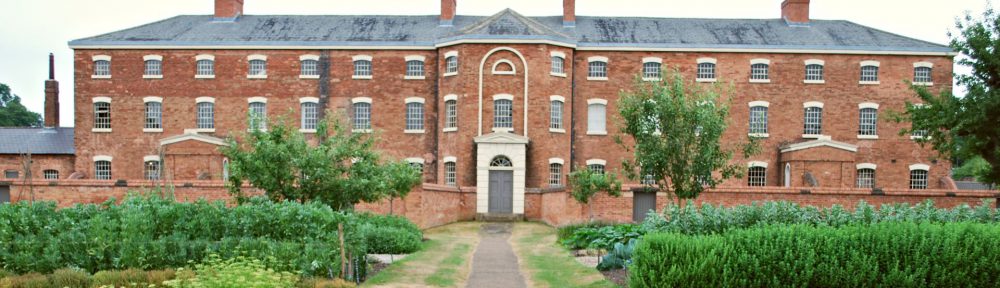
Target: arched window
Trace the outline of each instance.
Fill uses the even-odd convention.
[[[424,77],[424,61],[418,60],[410,60],[406,62],[406,75],[404,76],[411,77]]]
[[[162,78],[162,56],[156,55],[145,55],[144,58],[144,78]]]
[[[266,78],[267,74],[267,63],[266,56],[260,55],[248,55],[249,65],[248,74],[248,78]]]
[[[457,174],[457,170],[455,161],[445,161],[444,166],[444,176],[445,184],[453,186],[458,185],[456,184]]]
[[[606,118],[607,100],[603,99],[588,99],[588,118],[587,135],[607,135],[606,124]]]
[[[162,132],[162,112],[162,98],[158,97],[147,97],[144,99],[145,111],[145,119],[144,132]]]
[[[563,164],[559,163],[549,163],[549,170],[550,173],[549,178],[549,187],[562,187],[562,172]]]
[[[931,76],[932,72],[933,63],[927,62],[918,62],[914,64],[914,72],[913,83],[919,85],[932,85],[933,81]]]
[[[94,174],[94,179],[99,180],[109,180],[112,178],[111,169],[111,158],[106,156],[95,156],[94,167],[95,167]]]
[[[649,81],[660,80],[661,76],[662,59],[654,57],[648,57],[643,59],[643,65],[642,76],[643,80]]]
[[[769,67],[770,61],[766,59],[752,59],[751,62],[751,73],[750,82],[757,82],[764,83],[769,82]]]
[[[490,167],[513,167],[512,163],[508,157],[504,156],[500,155],[502,156],[497,156],[492,159],[490,163]]]
[[[607,80],[608,74],[608,58],[599,56],[588,57],[588,80]]]
[[[766,177],[767,163],[754,161],[754,162],[749,163],[747,176],[748,182],[748,186],[755,187],[760,187],[766,185]]]
[[[871,188],[875,187],[875,168],[861,168],[857,170],[857,188]]]
[[[804,130],[803,134],[808,135],[818,135],[822,134],[822,103],[806,103],[804,114]]]
[[[879,72],[879,62],[875,61],[861,61],[860,80],[860,84],[878,84],[879,80],[878,74]]]
[[[43,171],[44,180],[45,179],[59,179],[59,171],[57,170],[51,169],[47,169]]]
[[[262,99],[254,99],[257,97],[250,99],[249,106],[248,121],[250,129],[266,130],[267,114],[266,100]]]
[[[197,55],[196,58],[196,73],[195,78],[214,78],[214,55]]]
[[[370,131],[372,127],[371,123],[372,109],[372,104],[370,99],[363,98],[354,99],[353,107],[352,130],[359,132],[365,132]]]
[[[910,189],[928,189],[928,174],[929,166],[922,164],[915,164],[910,166]]]
[[[319,76],[318,61],[311,59],[301,60],[300,67],[300,76]]]
[[[877,108],[871,107],[865,107],[860,109],[859,114],[859,136],[877,136]]]
[[[301,128],[306,132],[312,132],[317,129],[318,117],[318,100],[310,98],[304,98],[300,99],[301,119]]]
[[[110,132],[112,127],[111,126],[111,99],[108,97],[94,97],[93,100],[94,111],[93,130],[95,132]]]
[[[494,102],[494,128],[513,128],[512,101],[511,99],[495,99]]]
[[[354,77],[358,78],[372,77],[372,64],[371,60],[354,60]]]
[[[452,131],[457,131],[457,95],[446,95],[445,98],[445,123],[444,130],[445,132]]]
[[[552,56],[551,57],[551,69],[550,74],[552,74],[558,76],[564,76],[565,74],[564,66],[565,56],[558,55],[554,55]]]
[[[214,129],[214,99],[207,97],[201,98],[201,97],[196,100],[197,116],[197,129]]]
[[[550,96],[550,131],[554,132],[563,131],[563,112],[564,98],[560,96]]]
[[[716,80],[716,59],[712,58],[699,58],[697,61],[697,67],[696,80],[699,81],[710,82]]]
[[[146,180],[156,180],[160,179],[161,175],[161,162],[157,159],[149,159],[144,162],[144,175]]]
[[[808,83],[815,83],[820,81],[824,81],[824,66],[821,64],[809,64],[805,66],[805,81]]]
[[[448,76],[457,75],[458,71],[458,51],[450,51],[445,54],[445,71],[444,76]]]
[[[417,97],[406,98],[405,127],[405,133],[424,133],[424,99]]]
[[[92,57],[94,65],[92,78],[103,79],[107,79],[111,78],[110,63],[111,65],[111,57],[107,55],[96,55]]]
[[[757,137],[767,137],[768,131],[768,111],[769,103],[760,101],[750,102],[749,125],[749,135]]]

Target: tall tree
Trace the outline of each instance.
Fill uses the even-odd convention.
[[[586,167],[581,168],[576,168],[569,176],[569,182],[571,189],[570,195],[579,203],[587,205],[590,221],[594,220],[594,216],[592,199],[600,192],[605,192],[613,197],[617,197],[621,196],[621,183],[613,173],[607,171],[599,172],[594,171]]]
[[[901,133],[924,134],[928,136],[917,140],[922,145],[928,144],[943,155],[966,159],[981,157],[991,166],[980,179],[995,184],[1000,183],[1000,52],[1000,16],[990,7],[983,13],[983,19],[978,19],[967,13],[964,18],[956,20],[957,34],[949,33],[951,47],[963,55],[956,61],[959,65],[971,67],[973,72],[969,75],[956,75],[957,83],[965,87],[968,93],[963,97],[958,97],[949,89],[944,89],[936,94],[929,87],[916,85],[911,86],[923,103],[917,104],[907,103],[905,113],[893,113],[894,120],[911,122],[911,128],[902,130]]]
[[[351,209],[359,202],[374,202],[390,197],[404,197],[412,188],[420,183],[420,174],[407,163],[382,159],[381,152],[375,150],[376,137],[369,134],[352,133],[332,116],[319,121],[315,140],[309,140],[296,128],[281,120],[268,124],[266,131],[255,129],[243,136],[242,141],[230,136],[228,146],[221,148],[222,153],[230,160],[229,168],[230,174],[228,186],[231,193],[242,199],[242,184],[248,183],[267,192],[269,198],[276,201],[289,200],[302,202],[319,201],[339,210]]]
[[[742,177],[746,165],[731,163],[735,153],[741,150],[743,156],[748,157],[757,153],[760,146],[752,139],[742,143],[729,143],[725,145],[720,141],[723,133],[728,126],[730,98],[721,96],[725,89],[720,86],[689,85],[679,72],[666,69],[661,81],[648,82],[636,80],[632,91],[623,91],[617,105],[623,124],[621,129],[624,134],[630,136],[632,141],[616,138],[617,142],[633,153],[633,159],[624,161],[624,170],[629,179],[641,179],[645,184],[654,185],[662,191],[671,191],[678,199],[694,199],[707,187],[712,187],[731,177]]]
[[[0,127],[39,127],[42,122],[41,116],[37,113],[31,111],[22,105],[20,97],[12,93],[10,87],[0,82]]]

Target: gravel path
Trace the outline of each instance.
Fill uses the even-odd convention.
[[[509,223],[485,223],[481,228],[479,234],[481,238],[473,257],[472,270],[466,287],[492,287],[513,288],[526,287],[525,281],[520,271],[517,257],[514,253],[508,240],[511,235],[513,224]]]

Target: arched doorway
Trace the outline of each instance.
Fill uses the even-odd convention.
[[[513,214],[513,164],[509,158],[502,155],[498,155],[491,160],[489,170],[489,188],[488,213],[494,213]]]
[[[791,183],[791,168],[789,163],[786,163],[784,170],[784,187],[790,187]]]

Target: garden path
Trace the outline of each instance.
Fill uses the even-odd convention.
[[[493,287],[515,288],[527,287],[525,280],[521,273],[518,260],[508,240],[514,225],[510,223],[486,223],[481,226],[480,234],[480,242],[472,259],[472,271],[466,287],[486,288]]]

